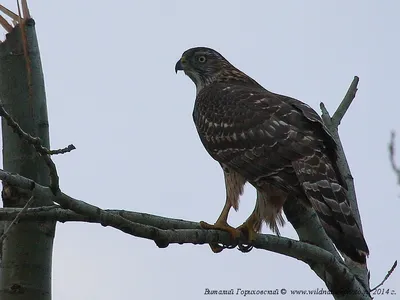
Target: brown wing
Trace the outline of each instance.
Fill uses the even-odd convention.
[[[266,179],[285,191],[300,191],[300,186],[291,162],[313,153],[315,148],[324,148],[323,138],[314,133],[314,126],[310,126],[311,122],[297,109],[274,94],[260,89],[255,90],[241,86],[230,86],[226,84],[214,84],[203,89],[197,98],[193,115],[196,126],[201,140],[206,149],[213,158],[239,172],[250,182],[255,184]]]
[[[204,88],[197,97],[193,114],[194,120],[201,140],[206,149],[212,157],[240,174],[248,181],[259,188],[267,182],[287,193],[292,193],[309,200],[318,214],[326,231],[339,249],[356,261],[365,262],[365,256],[360,257],[359,252],[368,253],[368,248],[353,216],[345,194],[345,184],[336,168],[336,146],[317,113],[308,106],[297,100],[269,92],[264,89],[218,83]]]

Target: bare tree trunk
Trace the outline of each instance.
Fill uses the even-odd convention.
[[[6,109],[11,115],[27,133],[41,138],[44,146],[49,147],[49,132],[44,81],[34,19],[28,19],[15,27],[7,36],[6,40],[0,44],[0,99]],[[2,257],[0,269],[0,300],[47,300],[51,299],[51,267],[53,242],[56,222],[52,221],[19,221],[9,232],[2,245]],[[3,118],[2,123],[3,149],[3,166],[5,170],[28,177],[45,186],[49,185],[49,172],[42,158],[37,153],[33,147],[20,139],[5,122]],[[9,207],[23,207],[31,196],[28,192],[22,190],[3,183],[3,205]],[[52,205],[51,201],[38,198],[34,198],[33,206]],[[3,226],[7,228],[9,221]]]

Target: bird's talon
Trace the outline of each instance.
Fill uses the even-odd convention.
[[[241,231],[231,226],[225,222],[220,222],[218,221],[213,225],[203,221],[200,221],[200,224],[201,228],[209,230],[221,230],[229,233],[231,237],[232,243],[229,245],[220,245],[217,243],[213,243],[209,245],[214,253],[219,253],[224,249],[231,249],[235,248],[238,244],[239,238],[240,240]]]
[[[211,249],[214,253],[220,253],[225,247],[222,245],[220,245],[216,243],[217,244],[211,244],[209,245]]]
[[[238,246],[238,250],[242,252],[242,253],[246,253],[250,252],[253,248],[253,246],[251,245],[247,245],[241,244],[239,245]]]
[[[227,232],[230,234],[232,239],[235,240],[241,237],[241,231],[231,226],[225,222],[218,222],[218,221],[213,225],[210,224],[203,221],[200,221],[200,227],[204,228],[202,229],[213,230],[219,230]]]
[[[235,244],[231,244],[233,245],[224,245],[224,248],[228,249],[232,249],[236,248],[237,245]]]
[[[246,239],[247,241],[251,242],[255,240],[257,236],[257,232],[253,230],[253,225],[251,222],[247,221],[237,228],[243,235]]]

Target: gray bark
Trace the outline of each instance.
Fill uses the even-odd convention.
[[[29,19],[23,23],[24,33],[19,24],[6,36],[6,40],[0,44],[0,99],[5,108],[27,133],[41,138],[43,145],[49,148],[49,131],[44,82],[38,43],[33,19]],[[2,259],[0,267],[0,300],[30,300],[34,299],[45,300],[51,300],[51,268],[53,243],[56,221],[34,221],[21,221],[14,225],[8,233],[2,244]],[[3,165],[5,170],[25,176],[45,186],[49,186],[49,171],[41,156],[39,156],[33,147],[25,142],[7,125],[3,118],[2,123],[3,153]],[[8,207],[23,207],[32,194],[17,188],[3,183],[3,206]],[[52,205],[51,200],[35,197],[32,207]],[[5,222],[4,227],[7,227],[9,222]]]
[[[105,210],[80,200],[71,197],[61,192],[54,195],[50,188],[38,184],[27,178],[0,170],[0,179],[19,188],[32,191],[37,197],[50,199],[54,202],[60,204],[64,211],[58,207],[29,209],[34,215],[40,213],[41,218],[59,219],[66,221],[70,220],[93,222],[99,223],[104,226],[110,226],[123,232],[138,237],[153,240],[159,248],[164,248],[173,243],[183,244],[188,243],[198,244],[213,243],[219,243],[225,245],[233,245],[228,233],[217,230],[207,230],[201,229],[198,223],[172,219],[140,213],[114,210]],[[336,300],[359,300],[371,299],[368,293],[369,289],[364,286],[335,254],[330,252],[331,242],[322,241],[310,234],[307,236],[319,242],[318,246],[301,241],[297,241],[282,237],[260,233],[252,244],[256,248],[263,249],[296,258],[308,264],[327,285],[331,289],[335,291],[347,291],[345,295],[335,295]],[[295,224],[295,228],[301,232],[315,225],[315,218],[310,217],[310,224],[301,225]],[[321,227],[316,233],[323,231]],[[304,238],[308,234],[301,234]],[[288,217],[293,222],[293,217]]]

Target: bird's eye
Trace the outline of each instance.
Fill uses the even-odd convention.
[[[198,61],[201,63],[205,63],[206,61],[206,57],[202,55],[203,56],[199,56],[198,59]]]

